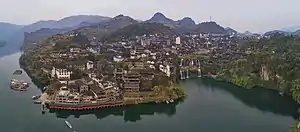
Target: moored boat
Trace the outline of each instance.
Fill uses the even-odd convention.
[[[33,102],[36,104],[41,104],[43,102],[41,101],[37,100]]]
[[[41,107],[42,113],[45,113],[46,109],[46,105],[45,102],[42,102]]]
[[[41,97],[41,95],[36,95],[31,97],[33,98],[31,99],[35,100]]]
[[[65,119],[65,124],[71,129],[72,129],[72,125],[67,121]]]
[[[21,75],[22,74],[22,70],[18,70],[14,71],[13,75]]]

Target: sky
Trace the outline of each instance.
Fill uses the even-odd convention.
[[[300,0],[0,0],[0,22],[6,22],[23,25],[33,23],[42,20],[58,20],[71,15],[99,15],[113,17],[122,14],[141,20],[147,20],[157,12],[161,12],[168,17],[177,20],[187,16],[192,18],[195,22],[200,23],[200,22],[209,21],[210,17],[219,24],[224,27],[230,27],[241,32],[247,31],[256,32],[263,32],[275,29],[297,26],[300,28]]]

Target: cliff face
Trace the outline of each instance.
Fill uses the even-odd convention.
[[[265,67],[267,66],[262,66],[261,69],[261,76],[263,80],[268,81],[269,79],[269,73],[267,68]]]

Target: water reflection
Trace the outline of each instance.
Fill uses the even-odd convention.
[[[200,80],[202,81],[196,81],[199,85],[203,84],[207,86],[206,88],[213,90],[215,89],[222,90],[223,90],[231,94],[236,98],[241,101],[246,105],[250,107],[258,109],[265,112],[272,112],[272,113],[281,115],[286,116],[292,116],[296,120],[299,116],[297,110],[300,106],[294,101],[293,101],[291,97],[287,96],[280,96],[277,91],[272,90],[268,89],[260,88],[247,89],[243,88],[224,82],[219,82],[209,78],[204,78]]]
[[[176,111],[176,107],[178,104],[183,103],[184,99],[179,100],[172,102],[174,103],[168,104],[164,103],[158,104],[151,103],[149,104],[145,104],[133,105],[125,107],[119,108],[108,108],[95,110],[83,111],[75,111],[55,110],[50,110],[50,113],[55,113],[58,119],[59,118],[67,118],[71,116],[72,115],[76,118],[80,118],[80,116],[85,115],[95,115],[98,119],[102,119],[111,115],[116,116],[123,116],[125,122],[135,122],[141,120],[143,115],[149,115],[151,116],[155,114],[162,114],[166,115],[171,116],[175,115]]]

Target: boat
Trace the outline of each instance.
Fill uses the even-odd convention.
[[[71,129],[72,129],[72,125],[67,121],[65,119],[65,124]]]
[[[282,97],[284,94],[284,92],[279,92],[279,93]]]
[[[37,100],[33,102],[36,104],[41,104],[43,102],[41,101]]]
[[[46,91],[47,87],[43,87],[43,91]]]
[[[22,74],[22,70],[18,70],[14,71],[13,75],[21,75]]]
[[[169,104],[169,101],[166,101],[167,104]]]
[[[172,103],[175,101],[173,99],[169,101]]]
[[[19,91],[26,91],[29,86],[29,82],[28,84],[27,82],[14,79],[11,79],[10,85],[12,90],[13,89]]]
[[[42,102],[41,107],[42,113],[45,113],[46,109],[46,105],[45,102]]]
[[[41,97],[41,95],[36,95],[31,97],[33,98],[31,99],[35,100]]]

